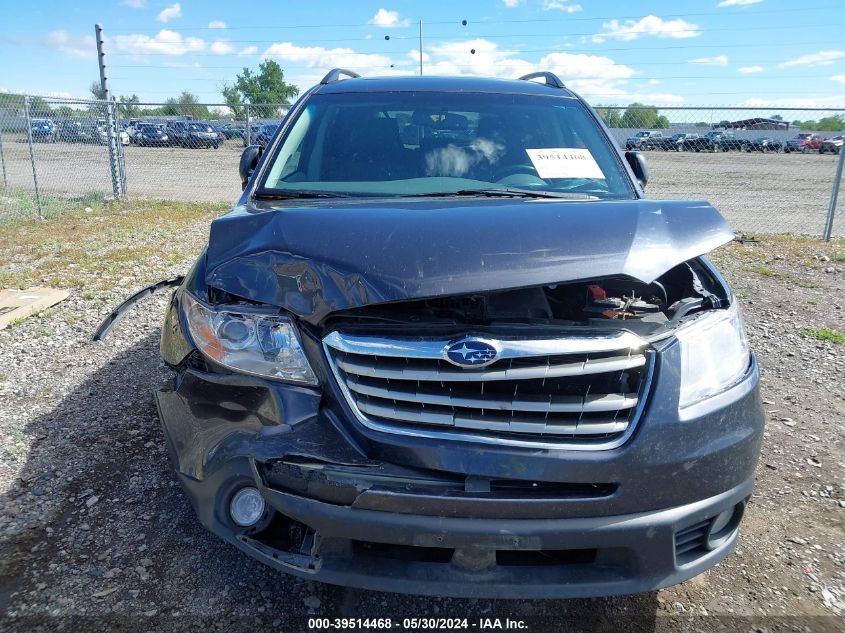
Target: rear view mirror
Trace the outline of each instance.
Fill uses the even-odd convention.
[[[242,190],[246,188],[250,178],[256,167],[264,149],[259,145],[249,145],[243,150],[239,164],[239,173],[242,184]]]
[[[649,176],[649,170],[644,156],[639,151],[626,151],[625,157],[635,176],[639,182],[641,187],[645,189]]]

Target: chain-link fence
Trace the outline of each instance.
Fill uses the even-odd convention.
[[[78,209],[112,197],[145,198],[208,202],[233,201],[241,191],[237,170],[241,149],[249,143],[267,144],[289,108],[285,105],[247,105],[234,109],[218,104],[111,104],[101,101],[63,100],[0,94],[0,161],[3,189],[0,193],[0,220],[53,215],[67,209]],[[647,191],[650,198],[706,199],[718,207],[738,232],[845,236],[845,203],[840,198],[838,214],[831,207],[845,131],[845,110],[814,109],[667,107],[596,107],[621,149],[644,152],[651,172]],[[110,130],[114,141],[114,157],[109,153]]]

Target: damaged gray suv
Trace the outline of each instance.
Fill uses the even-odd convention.
[[[756,360],[749,349],[736,299],[705,254],[734,237],[723,217],[707,202],[645,200],[646,165],[637,152],[622,153],[592,109],[550,72],[515,80],[421,77],[364,78],[336,69],[296,103],[266,148],[247,147],[240,163],[245,192],[232,210],[212,223],[207,247],[172,297],[163,328],[160,353],[176,375],[156,396],[171,462],[203,525],[241,550],[285,573],[342,585],[419,594],[502,597],[585,597],[641,592],[684,581],[720,562],[733,550],[752,487],[763,427]]]

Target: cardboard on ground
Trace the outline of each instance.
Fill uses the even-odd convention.
[[[0,329],[4,329],[12,322],[29,317],[33,314],[56,304],[68,297],[69,293],[64,290],[45,287],[33,287],[25,290],[9,289],[0,289]]]

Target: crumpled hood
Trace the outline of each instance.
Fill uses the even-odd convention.
[[[636,200],[614,201],[567,201],[510,199],[371,202],[322,201],[294,206],[238,207],[212,222],[206,264],[206,284],[250,300],[279,306],[315,324],[332,312],[376,303],[576,281],[621,274],[649,283],[679,263],[706,253],[734,238],[725,219],[708,202]]]

